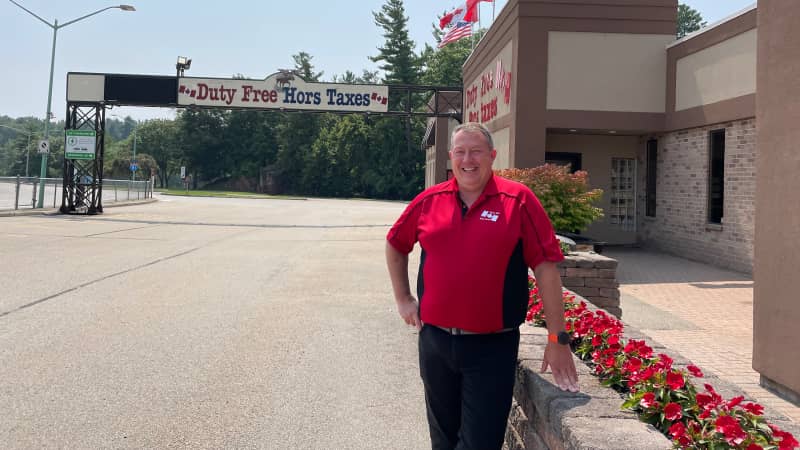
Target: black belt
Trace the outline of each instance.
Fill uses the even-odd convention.
[[[470,335],[493,334],[502,333],[512,331],[518,329],[515,327],[511,327],[489,332],[475,332],[462,329],[458,328],[453,328],[443,327],[435,325],[431,325],[452,335]]]

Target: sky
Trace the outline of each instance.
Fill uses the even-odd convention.
[[[58,121],[65,116],[66,72],[83,72],[162,75],[174,75],[178,55],[190,57],[193,63],[185,76],[229,78],[238,73],[250,78],[264,78],[282,68],[293,68],[292,55],[302,51],[310,54],[317,71],[323,71],[323,82],[348,70],[360,75],[363,70],[378,70],[367,56],[375,56],[384,41],[381,30],[374,23],[372,12],[379,11],[385,0],[353,0],[346,2],[326,0],[297,0],[292,2],[229,0],[223,2],[202,0],[121,0],[136,7],[135,13],[112,9],[58,29],[53,82],[52,111]],[[0,115],[45,117],[46,111],[53,29],[7,0],[0,0],[0,58],[3,63],[0,75]],[[404,0],[409,32],[420,51],[426,43],[433,45],[432,25],[442,13],[459,5],[459,0]],[[115,4],[105,0],[60,1],[56,0],[15,0],[21,5],[52,24],[54,20],[63,23]],[[683,0],[711,24],[753,4],[755,0]],[[108,113],[140,120],[161,117],[175,117],[170,109],[118,107]],[[492,18],[492,3],[481,2],[481,24],[488,27]],[[498,15],[508,0],[496,0],[494,14]]]

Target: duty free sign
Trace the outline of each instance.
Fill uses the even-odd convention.
[[[308,83],[290,72],[281,72],[272,75],[263,80],[204,78],[179,77],[178,104],[182,106],[209,106],[227,108],[281,109],[357,112],[388,112],[388,86],[329,83]]]

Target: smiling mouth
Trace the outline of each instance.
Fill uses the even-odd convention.
[[[477,170],[477,168],[462,168],[462,171],[469,172],[473,172]]]

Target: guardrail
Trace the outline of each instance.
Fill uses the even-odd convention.
[[[0,210],[34,209],[37,203],[40,177],[18,177],[0,177]],[[154,180],[137,181],[110,179],[104,179],[102,183],[103,187],[103,204],[151,198],[153,194]],[[44,178],[44,208],[60,208],[62,199],[62,188],[63,180],[59,178]]]

